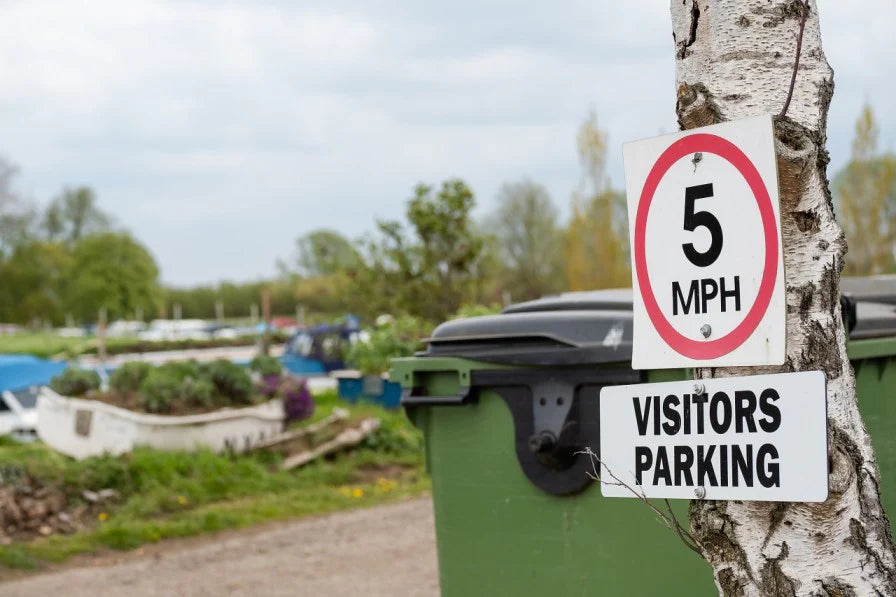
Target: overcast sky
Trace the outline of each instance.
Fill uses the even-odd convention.
[[[415,183],[462,177],[475,189],[481,215],[491,209],[500,183],[525,177],[545,184],[564,213],[579,177],[574,133],[591,106],[610,135],[609,171],[614,184],[622,185],[621,142],[675,131],[673,42],[667,0],[537,2],[470,0],[344,0],[256,1],[61,0],[57,2],[0,0],[0,73],[0,153],[21,167],[18,188],[36,201],[46,202],[64,186],[89,185],[97,191],[102,206],[149,247],[161,266],[163,281],[180,285],[228,279],[255,279],[273,273],[276,259],[290,255],[295,237],[318,227],[331,227],[353,238],[371,229],[375,217],[399,217]],[[847,160],[855,117],[866,99],[877,109],[883,148],[896,144],[896,115],[891,111],[896,55],[892,32],[896,8],[891,0],[864,1],[861,11],[843,0],[819,0],[825,53],[835,70],[836,89],[829,121],[829,146],[834,171]]]

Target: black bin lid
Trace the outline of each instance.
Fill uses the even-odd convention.
[[[841,277],[841,292],[858,302],[866,301],[880,303],[896,304],[896,275],[880,275],[876,276],[856,277]]]
[[[859,301],[856,304],[856,323],[848,335],[851,340],[896,336],[896,300],[893,304]]]
[[[632,289],[610,289],[594,291],[564,293],[508,306],[501,314],[448,321],[438,326],[427,341],[428,347],[420,356],[450,356],[511,365],[576,365],[614,363],[630,363],[632,343]],[[864,339],[896,335],[896,276],[869,278],[843,278],[845,309],[855,308],[855,321],[850,332],[850,339]]]
[[[519,303],[506,307],[502,313],[512,313],[546,311],[593,310],[601,311],[616,310],[631,311],[633,303],[631,288],[612,289],[578,292],[571,292],[548,296],[535,300]]]
[[[607,290],[567,293],[509,306],[499,315],[454,320],[441,324],[426,341],[429,346],[422,356],[455,356],[496,363],[520,365],[571,365],[620,362],[630,363],[632,335],[632,302],[630,289]]]

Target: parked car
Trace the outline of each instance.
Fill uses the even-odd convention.
[[[56,329],[56,334],[61,337],[71,337],[78,338],[86,336],[89,330],[79,327],[64,327]]]
[[[191,340],[205,340],[210,338],[209,325],[204,320],[198,319],[168,320],[159,320],[152,321],[146,330],[138,334],[139,340],[152,341]]]
[[[147,326],[145,322],[141,321],[116,320],[110,323],[106,329],[106,335],[109,337],[117,337],[134,336],[145,330]]]
[[[240,335],[239,331],[232,325],[216,324],[208,326],[207,331],[213,339],[233,339],[239,337]]]

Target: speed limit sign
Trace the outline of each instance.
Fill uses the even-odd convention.
[[[746,366],[783,364],[785,356],[785,297],[777,172],[771,116],[766,115],[624,144],[623,148],[631,244],[634,307],[633,368],[644,369],[689,366]]]

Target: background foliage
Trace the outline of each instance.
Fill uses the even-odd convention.
[[[438,185],[419,184],[411,190],[403,219],[376,221],[373,233],[353,240],[332,229],[313,230],[295,240],[295,252],[279,261],[277,278],[239,283],[230,281],[185,288],[161,286],[158,267],[149,251],[100,208],[97,197],[88,186],[65,188],[43,208],[15,192],[16,166],[0,158],[0,322],[40,326],[95,322],[102,307],[109,318],[164,317],[245,319],[252,313],[260,317],[262,292],[269,292],[273,314],[300,317],[310,324],[356,314],[369,324],[380,314],[411,315],[432,326],[450,317],[463,305],[499,305],[563,291],[630,286],[630,277],[625,195],[608,180],[605,167],[609,141],[592,110],[579,128],[576,144],[581,170],[580,180],[572,187],[565,221],[555,200],[540,183],[524,178],[506,183],[499,191],[491,210],[476,218],[477,197],[462,179],[449,179]],[[838,215],[849,242],[845,273],[854,275],[896,273],[896,155],[878,148],[878,130],[871,107],[866,105],[858,118],[850,162],[833,177],[832,189]]]
[[[832,189],[839,212],[841,224],[847,237],[848,247],[844,271],[848,275],[866,275],[896,272],[896,219],[896,156],[890,151],[882,152],[878,151],[878,130],[871,107],[865,104],[857,120],[850,162],[834,178]]]

